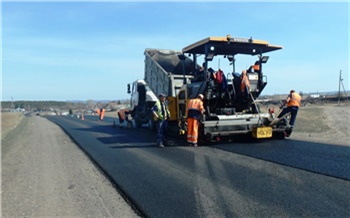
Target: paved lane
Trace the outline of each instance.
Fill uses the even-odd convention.
[[[241,142],[236,142],[228,147],[227,144],[219,144],[212,146],[215,148],[264,160],[304,170],[350,181],[350,146],[345,146],[329,145],[325,144],[301,141],[290,139],[284,140],[267,140],[255,141],[251,143]]]
[[[345,180],[293,168],[286,165],[293,166],[293,158],[297,158],[294,162],[299,164],[306,163],[312,165],[312,160],[299,162],[298,157],[311,145],[291,140],[281,141],[266,141],[259,143],[246,143],[239,142],[229,145],[222,144],[209,147],[185,147],[178,143],[171,147],[159,148],[155,146],[155,134],[145,129],[126,129],[112,128],[112,122],[92,120],[88,117],[83,120],[70,117],[49,117],[49,119],[61,126],[119,187],[145,216],[154,217],[221,217],[244,216],[327,216],[350,217],[350,182]],[[349,166],[348,160],[343,162],[332,162],[331,169],[339,169],[337,174],[341,175],[340,178],[347,177],[347,172],[343,167]],[[282,165],[262,160],[267,158],[280,160]],[[315,146],[315,155],[326,153]],[[248,157],[256,155],[259,159]],[[254,153],[248,149],[255,149]],[[316,165],[321,164],[316,161]]]

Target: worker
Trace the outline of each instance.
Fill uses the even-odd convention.
[[[206,64],[204,61],[202,65],[200,68],[200,69],[195,71],[194,77],[192,81],[193,82],[197,82],[206,80],[205,79],[205,70]]]
[[[240,77],[241,79],[241,91],[244,92],[246,88],[249,90],[250,90],[250,82],[247,75],[247,71],[245,70],[243,70]]]
[[[241,84],[240,88],[242,93],[243,99],[245,99],[245,100],[249,98],[250,88],[250,82],[247,75],[247,71],[245,70],[243,70],[240,77],[241,79]]]
[[[197,146],[198,138],[198,133],[199,121],[201,117],[205,110],[204,109],[203,102],[204,96],[200,93],[196,99],[191,99],[188,104],[187,109],[187,141],[190,147],[191,146]]]
[[[98,110],[96,110],[96,113],[99,114],[99,120],[103,121],[105,110],[106,109],[101,108]]]
[[[119,125],[121,129],[124,125],[124,121],[127,120],[127,117],[129,113],[129,110],[125,109],[122,109],[118,111]]]
[[[253,66],[252,64],[247,71],[248,72],[259,72],[260,70],[260,66],[259,61],[256,61]]]
[[[291,117],[289,123],[289,128],[286,128],[285,132],[285,136],[288,137],[290,136],[293,130],[297,114],[300,106],[301,100],[301,96],[293,90],[291,90],[285,102],[281,105],[280,109],[284,108],[283,109],[282,111],[278,116],[278,118],[280,118],[284,116],[285,114],[290,113],[291,115]],[[286,105],[287,105],[287,107],[283,107]]]
[[[160,147],[165,147],[163,146],[167,144],[167,134],[168,120],[170,117],[170,112],[165,102],[166,100],[166,95],[162,93],[159,95],[159,99],[152,108],[152,111],[156,121],[157,135],[157,145]]]

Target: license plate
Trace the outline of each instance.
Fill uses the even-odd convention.
[[[272,136],[272,127],[253,127],[253,129],[252,134],[254,138],[271,138]]]

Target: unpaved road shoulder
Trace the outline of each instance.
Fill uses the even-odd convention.
[[[296,119],[296,126],[291,138],[303,141],[307,141],[337,145],[350,146],[350,130],[349,126],[350,122],[350,105],[348,102],[347,104],[337,105],[338,104],[318,105],[314,105],[306,107],[301,108]]]
[[[56,216],[65,217],[138,217],[132,209],[118,193],[109,181],[92,163],[84,154],[59,127],[42,117],[25,117],[23,122],[2,141],[2,217],[52,217]]]

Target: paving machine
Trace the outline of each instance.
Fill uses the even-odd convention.
[[[195,98],[200,94],[204,94],[204,99],[205,113],[201,119],[199,132],[199,141],[206,142],[228,136],[239,134],[251,134],[256,138],[269,138],[276,134],[283,134],[283,129],[277,128],[273,121],[273,113],[261,113],[254,99],[258,98],[267,84],[267,78],[263,73],[263,66],[267,61],[269,57],[264,55],[265,53],[281,49],[281,46],[271,45],[267,41],[248,38],[238,38],[228,35],[225,37],[209,37],[192,44],[182,49],[183,60],[191,56],[194,70],[193,74],[193,78],[190,83],[184,84],[179,91],[177,95],[177,115],[180,122],[180,133],[185,133],[186,129],[186,112],[188,100]],[[246,70],[246,76],[249,80],[250,86],[242,86],[242,78],[241,74],[236,72],[235,65],[236,55],[245,55],[256,56],[257,60],[253,66]],[[227,60],[227,64],[232,65],[232,71],[226,74],[220,69],[214,70],[209,66],[211,61],[219,56]],[[198,62],[199,57],[205,58],[202,65],[202,70],[197,69],[200,65]]]

